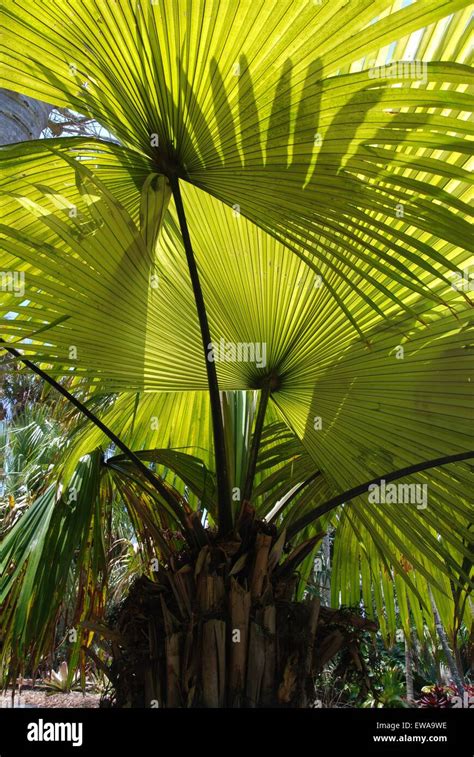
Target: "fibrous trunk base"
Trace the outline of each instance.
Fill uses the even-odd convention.
[[[280,552],[276,534],[265,524],[254,521],[252,525],[253,535],[245,540],[247,549],[243,550],[242,540],[220,542],[209,533],[209,543],[194,556],[184,554],[175,564],[161,567],[154,581],[142,575],[134,582],[112,625],[114,633],[111,674],[116,692],[111,705],[119,707],[208,707],[213,708],[314,707],[316,678],[326,663],[344,648],[357,657],[357,638],[362,628],[374,629],[374,624],[350,613],[321,606],[318,598],[308,598],[304,603],[292,600],[297,577],[278,563],[275,551]]]

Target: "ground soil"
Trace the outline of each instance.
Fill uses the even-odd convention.
[[[22,688],[21,691],[16,693],[14,707],[59,708],[95,708],[99,707],[100,694],[88,692],[84,694],[80,692],[61,693],[61,692],[49,694],[43,689],[37,688]],[[12,707],[12,693],[10,689],[5,692],[0,692],[0,708],[8,708]]]

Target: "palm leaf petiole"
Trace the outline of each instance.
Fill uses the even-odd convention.
[[[205,358],[211,410],[215,456],[218,506],[217,505],[218,527],[220,535],[227,535],[232,529],[232,508],[231,504],[228,463],[225,446],[225,440],[217,374],[214,362],[207,359],[211,343],[211,337],[200,280],[189,233],[178,178],[175,174],[170,174],[169,178],[177,211],[198,316]]]
[[[168,490],[164,484],[137,456],[124,442],[80,401],[58,382],[14,348],[6,345],[4,340],[0,339],[0,347],[20,361],[28,368],[54,388],[85,416],[101,430],[136,466],[147,480],[167,503],[170,507],[180,522],[184,525],[183,520],[183,514],[178,504],[173,496]]]
[[[288,528],[287,535],[287,540],[323,515],[340,505],[368,491],[368,487],[374,484],[380,484],[383,479],[387,483],[415,473],[439,466],[474,458],[474,450],[442,457],[422,462],[394,471],[390,472],[359,485],[332,498],[325,503],[317,507],[296,521]]]

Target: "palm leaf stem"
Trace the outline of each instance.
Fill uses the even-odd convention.
[[[256,469],[258,455],[265,417],[269,399],[272,389],[272,384],[271,379],[265,382],[260,391],[259,403],[253,436],[252,437],[247,471],[242,498],[242,501],[250,501],[252,493]]]
[[[207,315],[197,267],[187,224],[178,178],[172,172],[169,177],[177,212],[198,316],[205,359],[210,401],[215,457],[218,506],[217,510],[219,534],[226,535],[232,530],[232,511],[230,495],[229,475],[222,415],[217,374],[214,362],[208,359],[208,352],[212,343]]]
[[[294,490],[285,500],[282,504],[272,516],[268,522],[270,523],[274,522],[299,494],[317,478],[321,475],[321,471],[317,470],[298,486]]]
[[[383,480],[387,483],[418,472],[448,464],[462,461],[474,458],[474,450],[446,456],[414,464],[401,469],[384,474],[348,490],[332,498],[303,516],[287,529],[287,539],[289,539],[323,515],[340,505],[368,491],[369,486],[374,485],[379,485]]]
[[[162,482],[117,435],[98,418],[79,400],[64,387],[35,364],[26,358],[15,348],[6,346],[4,340],[0,339],[0,347],[19,360],[28,368],[54,388],[85,416],[101,430],[137,467],[172,509],[181,524],[186,525],[183,519],[183,514],[175,499]]]

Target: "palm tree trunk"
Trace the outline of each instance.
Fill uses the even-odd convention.
[[[329,529],[322,541],[322,548],[324,559],[324,586],[322,587],[321,594],[323,601],[326,606],[330,606],[331,602],[331,581],[330,577],[331,563],[331,537]]]
[[[412,650],[408,640],[405,636],[405,666],[406,688],[406,696],[408,704],[413,704],[414,700],[413,666]]]
[[[356,642],[364,631],[376,631],[377,624],[349,611],[320,606],[319,599],[299,602],[293,598],[299,575],[295,572],[295,557],[278,550],[279,533],[248,513],[237,540],[224,542],[208,531],[208,544],[197,553],[183,552],[155,574],[153,581],[145,576],[136,579],[126,599],[103,635],[112,639],[112,663],[110,676],[114,689],[113,699],[102,704],[115,707],[210,708],[301,708],[315,706],[315,680],[329,660],[344,651],[347,658],[360,659]]]
[[[429,589],[429,594],[436,628],[445,656],[446,660],[452,679],[455,684],[460,696],[462,696],[464,691],[464,685],[462,679],[462,675],[459,671],[449,645],[448,639],[438,611],[430,587]]]
[[[38,138],[48,124],[49,115],[52,109],[51,105],[35,100],[18,93],[5,89],[0,89],[0,144],[4,145]]]

